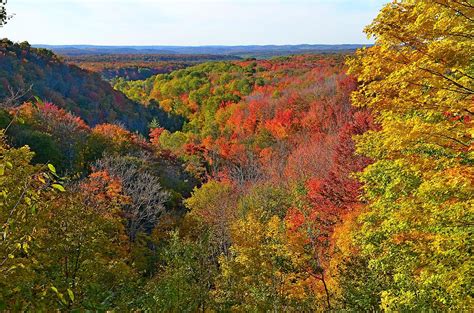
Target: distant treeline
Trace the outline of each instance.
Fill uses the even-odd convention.
[[[137,54],[121,54],[117,53],[117,54],[84,55],[66,55],[66,61],[77,62],[133,62],[133,64],[142,63],[169,62],[198,62],[217,61],[234,60],[241,59],[240,57],[229,55],[196,54],[147,54],[143,53]]]
[[[359,44],[323,45],[317,45],[304,44],[300,45],[259,45],[237,46],[103,46],[81,45],[65,45],[61,46],[37,45],[37,47],[50,49],[58,54],[70,56],[93,55],[116,54],[155,54],[171,55],[175,54],[224,55],[233,58],[236,56],[245,58],[249,57],[264,58],[268,58],[276,56],[281,56],[299,54],[313,54],[343,52],[353,51],[364,46]]]
[[[157,74],[164,74],[204,62],[215,61],[239,60],[241,57],[222,55],[211,55],[205,54],[201,55],[189,54],[184,55],[164,54],[104,54],[102,55],[83,55],[65,56],[65,61],[70,64],[76,65],[87,70],[100,73],[104,79],[109,80],[118,77],[124,78],[128,80],[143,80]]]

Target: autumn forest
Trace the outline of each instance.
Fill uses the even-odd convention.
[[[271,51],[249,54],[131,52],[77,52],[64,55],[24,42],[0,40],[0,311],[13,312],[85,311],[116,312],[472,312],[474,187],[473,121],[474,107],[474,3],[469,0],[399,0],[386,4],[364,32],[376,42],[359,49],[346,48],[299,53]],[[15,18],[2,3],[0,29]]]

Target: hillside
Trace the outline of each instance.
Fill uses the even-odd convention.
[[[126,98],[123,94],[115,90],[97,74],[83,70],[75,66],[65,64],[61,59],[49,50],[32,48],[28,43],[17,44],[5,39],[0,42],[0,98],[2,99],[10,95],[10,89],[14,91],[21,89],[27,89],[31,86],[31,91],[22,100],[26,100],[35,95],[46,101],[50,101],[82,118],[91,126],[106,122],[110,123],[117,122],[122,123],[131,130],[143,132],[147,131],[148,123],[155,117],[165,126],[171,129],[179,128],[180,120],[163,113],[160,109],[151,107],[147,108]]]

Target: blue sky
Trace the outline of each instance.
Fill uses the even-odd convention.
[[[384,3],[391,0],[8,0],[7,11],[17,14],[0,32],[0,38],[6,37],[15,41],[28,41],[34,44],[85,44],[108,45],[231,45],[254,44],[299,44],[304,43],[317,44],[366,43],[370,42],[362,31],[364,26],[370,23]]]

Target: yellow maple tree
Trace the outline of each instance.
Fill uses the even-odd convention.
[[[456,0],[405,0],[388,3],[365,32],[376,39],[375,45],[357,52],[356,56],[348,61],[350,72],[358,77],[359,88],[352,96],[354,105],[371,109],[380,125],[380,129],[368,132],[357,138],[357,152],[373,158],[374,162],[359,176],[364,185],[364,198],[368,204],[359,217],[357,226],[351,234],[363,260],[357,264],[368,267],[365,273],[379,283],[345,285],[346,289],[357,290],[360,299],[376,297],[376,301],[368,300],[366,305],[378,303],[379,308],[389,311],[412,310],[466,310],[473,305],[470,294],[473,263],[470,250],[474,201],[472,196],[474,192],[473,150],[474,76],[473,56],[474,46],[474,5],[472,1]],[[347,259],[355,258],[348,254]]]

